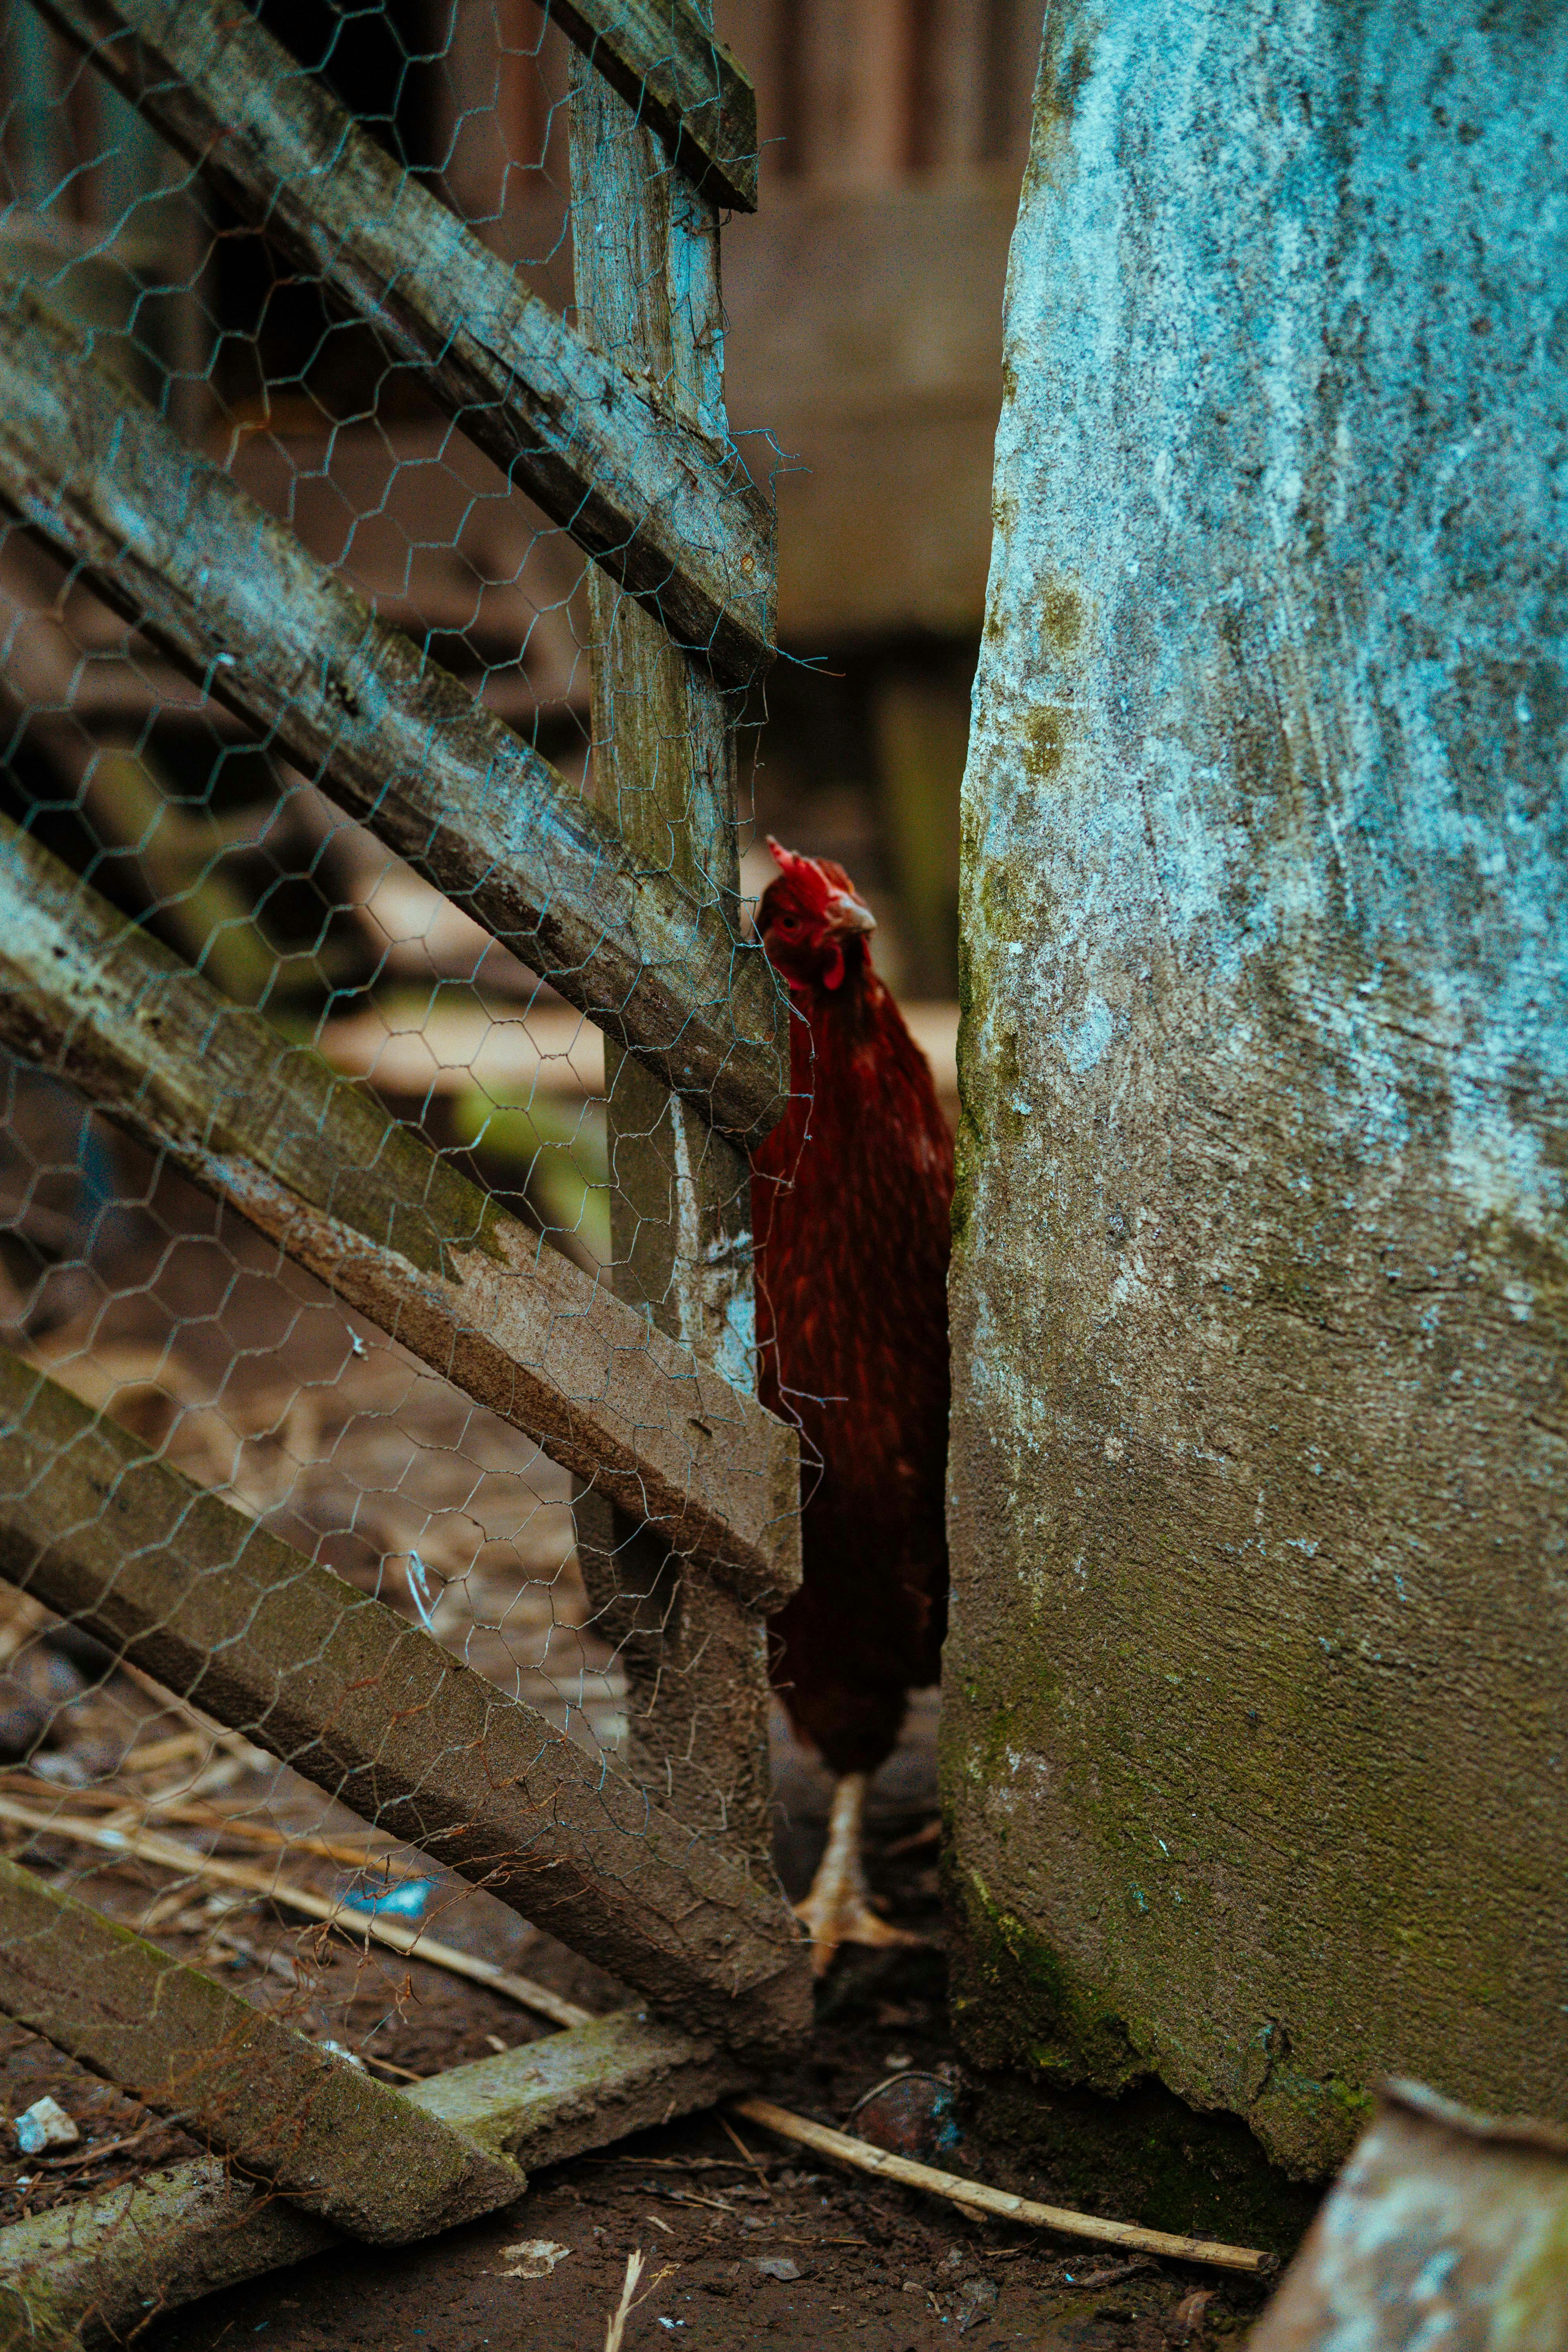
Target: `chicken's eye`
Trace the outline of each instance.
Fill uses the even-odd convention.
[[[787,935],[798,934],[802,928],[800,917],[791,914],[784,914],[777,919],[776,928],[782,932]]]

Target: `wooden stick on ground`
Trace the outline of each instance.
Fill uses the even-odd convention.
[[[395,1878],[429,1874],[427,1858],[366,1832],[358,1839],[322,1837],[308,1832],[288,1831],[223,1810],[207,1800],[191,1801],[183,1790],[167,1798],[100,1785],[69,1789],[70,1803],[101,1805],[117,1828],[144,1830],[154,1821],[209,1830],[221,1837],[285,1853],[327,1861],[353,1870],[377,1870]],[[44,1793],[37,1776],[28,1771],[0,1771],[0,1797],[8,1794],[28,1803]],[[59,1794],[51,1783],[48,1793]]]
[[[369,1938],[475,1982],[566,2028],[591,2021],[594,2014],[539,1984],[425,1935],[417,1927],[345,1908],[342,1902],[286,1883],[267,1870],[221,1861],[153,1832],[130,1830],[107,1822],[50,1813],[0,1797],[0,1822],[175,1871],[211,1884],[247,1893],[327,1925],[345,1936]]]
[[[885,2151],[870,2143],[795,2116],[763,2098],[749,2097],[732,2102],[732,2111],[777,2135],[868,2173],[943,2197],[979,2216],[1021,2222],[1068,2235],[1170,2258],[1258,2275],[1268,2275],[1278,2268],[1278,2257],[1268,2252],[1157,2231],[1038,2203]]]

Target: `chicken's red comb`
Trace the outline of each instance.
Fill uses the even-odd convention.
[[[821,875],[817,862],[805,856],[788,850],[772,835],[766,836],[766,845],[782,873],[788,876],[808,869],[820,880]]]

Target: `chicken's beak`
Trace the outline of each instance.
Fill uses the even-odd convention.
[[[826,915],[826,936],[837,938],[872,933],[876,928],[875,918],[865,903],[851,892],[839,891],[829,899]]]

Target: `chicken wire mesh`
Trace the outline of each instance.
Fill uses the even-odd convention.
[[[694,1547],[543,1450],[492,1360],[517,1351],[504,1312],[461,1297],[422,1322],[417,1269],[367,1297],[279,1214],[262,1214],[267,1137],[294,1116],[340,1241],[367,1172],[427,1220],[447,1218],[430,1284],[449,1275],[451,1237],[506,1230],[505,1282],[550,1269],[556,1321],[612,1297],[715,1365],[689,1444],[721,1509],[734,1400],[753,1387],[744,1152],[715,1134],[588,1019],[583,973],[531,952],[389,846],[377,805],[344,804],[338,745],[310,755],[289,707],[268,719],[181,651],[143,598],[57,527],[74,478],[118,495],[118,437],[63,460],[66,491],[16,486],[0,521],[4,861],[13,948],[33,922],[68,973],[61,1029],[12,1027],[0,1070],[0,1517],[14,1580],[49,1539],[93,1564],[93,1606],[50,1607],[32,1580],[0,1582],[0,1841],[33,1884],[80,1899],[384,2082],[405,2083],[551,2031],[627,1998],[625,1982],[542,1929],[513,1886],[439,1834],[415,1843],[417,1795],[378,1801],[374,1738],[363,1769],[305,1757],[299,1718],[211,1666],[257,1622],[236,1604],[202,1666],[138,1668],[129,1615],[254,1559],[258,1531],[424,1631],[502,1699],[524,1702],[598,1768],[631,1764],[701,1844],[751,1869],[766,1801],[763,1618],[707,1578],[673,1573]],[[40,316],[130,427],[217,472],[243,500],[226,509],[215,564],[264,519],[618,825],[647,872],[671,875],[733,921],[732,750],[748,680],[720,692],[432,394],[429,365],[345,299],[343,281],[285,251],[31,0],[0,9],[0,274],[24,333]],[[700,235],[706,215],[620,100],[601,99],[545,11],[525,1],[304,9],[269,0],[254,16],[289,52],[276,95],[326,90],[408,181],[465,219],[517,286],[541,292],[705,435],[723,435]],[[0,2222],[94,2190],[215,2140],[199,2098],[149,2105],[15,2017],[0,2026]],[[163,1140],[91,1077],[96,976],[131,940],[135,1018],[177,1033],[170,1049],[229,1155]],[[574,311],[574,254],[652,166],[675,217],[680,283],[656,249]],[[124,1500],[153,1474],[176,1473],[234,1514],[183,1564],[176,1533],[155,1541]],[[465,1752],[437,1708],[420,1729],[384,1710],[433,1785]],[[607,123],[593,175],[573,189],[572,84],[583,121]],[[310,1050],[343,1083],[323,1093],[300,1076]],[[338,1115],[351,1095],[376,1107],[356,1128]],[[120,1067],[123,1105],[155,1083]],[[0,1967],[27,1976],[19,1929]]]

